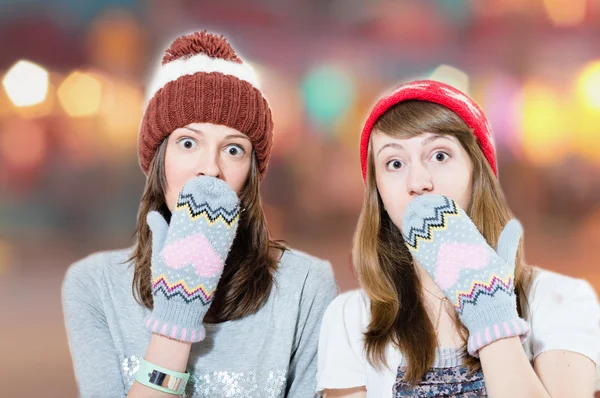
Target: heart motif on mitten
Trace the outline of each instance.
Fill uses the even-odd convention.
[[[190,264],[192,264],[197,275],[204,277],[211,277],[222,271],[223,265],[223,260],[219,258],[208,241],[203,234],[199,233],[189,237],[174,242],[163,249],[162,255],[167,266],[173,269],[178,269]]]
[[[483,268],[489,263],[489,251],[480,245],[476,245],[465,243],[443,243],[440,248],[436,265],[434,272],[434,279],[437,285],[442,289],[447,289],[456,283],[461,270],[468,269],[478,270]]]

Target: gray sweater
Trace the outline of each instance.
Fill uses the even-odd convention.
[[[322,317],[327,307],[337,294],[337,288],[331,267],[327,262],[294,250],[287,250],[282,258],[275,276],[275,283],[268,301],[257,313],[240,319],[219,324],[205,324],[207,339],[192,345],[188,366],[191,377],[184,395],[198,397],[314,397],[318,339]],[[133,384],[140,360],[145,354],[151,335],[142,322],[149,310],[135,302],[132,293],[133,263],[125,263],[132,250],[128,249],[94,254],[70,266],[63,283],[62,296],[66,326],[76,379],[82,397],[124,397]]]

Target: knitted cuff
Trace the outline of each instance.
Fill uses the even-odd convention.
[[[194,343],[195,342],[202,341],[205,337],[205,329],[201,322],[205,314],[198,313],[198,307],[175,303],[160,299],[155,298],[154,308],[151,314],[146,317],[145,324],[148,329],[154,333],[158,334],[181,341]]]
[[[469,330],[469,338],[467,344],[469,354],[475,357],[479,356],[478,352],[481,348],[494,342],[500,339],[519,336],[522,343],[526,340],[530,331],[530,327],[528,323],[519,317],[515,306],[505,302],[510,305],[482,306],[474,307],[470,308],[468,312],[463,314],[461,320]]]

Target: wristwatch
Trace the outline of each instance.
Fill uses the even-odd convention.
[[[139,365],[139,368],[136,374],[136,381],[141,384],[159,391],[175,395],[180,395],[184,393],[189,377],[189,373],[182,373],[170,370],[151,363],[142,358]]]

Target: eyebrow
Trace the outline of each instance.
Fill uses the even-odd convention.
[[[240,138],[250,141],[249,137],[243,134],[230,134],[226,136],[225,135],[225,139],[238,138]],[[204,135],[204,133],[200,130],[192,128],[188,126],[184,126],[184,128],[198,134],[199,135]]]
[[[443,139],[448,140],[452,142],[454,142],[450,137],[446,135],[435,134],[431,136],[422,141],[422,146],[424,146],[438,139]]]
[[[389,147],[400,149],[404,149],[403,146],[397,143],[393,142],[386,144],[382,147],[381,147],[377,153],[377,156],[385,149]]]
[[[422,146],[424,146],[438,139],[445,139],[454,142],[450,137],[443,135],[437,134],[435,134],[431,136],[422,141]],[[404,150],[404,147],[402,145],[395,142],[392,142],[385,145],[377,151],[377,156],[380,156],[379,155],[383,149],[390,147]]]

